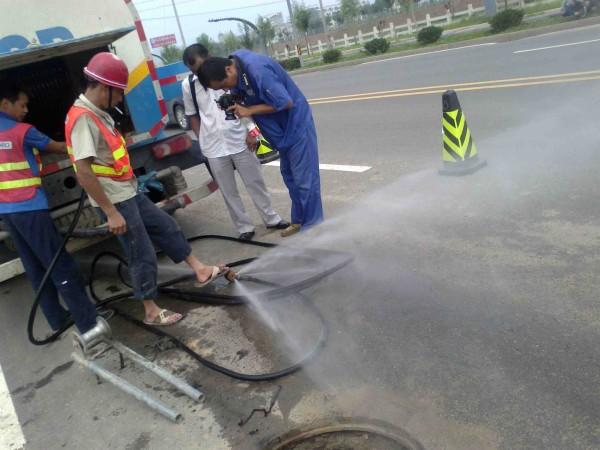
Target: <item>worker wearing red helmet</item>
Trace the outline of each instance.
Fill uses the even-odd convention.
[[[171,325],[182,319],[182,314],[159,308],[155,302],[157,295],[157,262],[154,244],[161,249],[176,263],[185,262],[193,269],[200,284],[208,284],[222,273],[223,267],[205,265],[193,255],[189,244],[175,221],[167,214],[154,205],[144,194],[137,191],[137,180],[134,176],[125,142],[108,111],[123,101],[128,79],[128,68],[118,56],[108,52],[102,52],[95,55],[83,70],[86,78],[86,88],[68,112],[65,127],[67,146],[80,184],[87,193],[91,203],[107,221],[109,229],[119,240],[127,257],[135,298],[143,302],[145,313],[144,322],[151,325]]]

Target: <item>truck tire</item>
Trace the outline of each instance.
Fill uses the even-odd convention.
[[[184,109],[183,105],[178,104],[174,104],[173,111],[175,119],[180,128],[184,130],[188,130],[189,128],[189,122]]]

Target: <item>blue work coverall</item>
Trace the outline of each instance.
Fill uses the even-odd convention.
[[[277,112],[269,114],[252,115],[267,140],[280,152],[280,167],[282,176],[287,187],[292,201],[291,216],[292,223],[299,224],[306,229],[323,221],[323,211],[321,199],[317,137],[311,110],[306,98],[281,65],[269,57],[246,50],[238,50],[233,54],[238,65],[238,84],[232,93],[242,95],[246,106],[265,104],[273,107]],[[294,105],[290,109],[285,109],[290,102]]]

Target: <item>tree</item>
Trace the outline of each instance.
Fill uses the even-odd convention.
[[[161,56],[168,64],[176,62],[181,61],[183,52],[181,48],[172,44],[161,49]]]
[[[358,0],[341,0],[340,10],[345,22],[353,21],[359,15],[360,11],[360,4]]]
[[[380,14],[384,12],[389,11],[393,5],[395,0],[376,0],[372,3],[363,3],[361,6],[360,11],[362,15]]]
[[[273,40],[275,38],[276,32],[270,20],[263,17],[259,16],[256,22],[257,27],[260,35],[266,44],[269,45]]]
[[[323,33],[326,31],[323,26],[323,22],[321,19],[319,11],[315,9],[310,9],[309,12],[310,13],[309,20],[309,29],[310,33],[314,34],[319,33]]]
[[[234,33],[230,31],[229,33],[219,34],[219,40],[220,44],[225,54],[230,54],[241,47],[240,40]]]
[[[256,36],[254,31],[249,28],[247,24],[238,25],[238,29],[240,32],[238,39],[241,46],[247,49],[252,50],[256,43]]]
[[[302,4],[294,3],[294,10],[293,14],[294,18],[294,24],[297,30],[304,34],[306,41],[308,51],[310,55],[310,47],[307,34],[310,26],[310,11]]]
[[[376,3],[379,2],[383,5],[384,5],[385,9],[389,11],[390,10],[392,9],[396,1],[397,0],[376,0]]]
[[[218,43],[216,42],[209,36],[205,33],[202,33],[201,35],[197,37],[196,42],[202,45],[207,48],[207,49],[211,55],[215,55],[220,53],[218,47]]]
[[[414,24],[416,21],[414,10],[414,4],[415,4],[417,0],[401,0],[402,4],[402,5],[405,10],[410,16]]]
[[[331,20],[332,20],[337,24],[335,25],[340,25],[344,23],[344,18],[341,12],[342,11],[336,10],[331,15]]]

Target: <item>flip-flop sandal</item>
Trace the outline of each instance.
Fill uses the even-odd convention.
[[[177,313],[164,309],[163,308],[152,322],[145,320],[142,322],[147,325],[156,326],[168,326],[173,325],[181,321],[185,317],[181,314]],[[175,316],[178,315],[181,317],[176,320],[170,319]]]
[[[204,287],[211,283],[217,278],[225,273],[222,269],[221,267],[216,266],[212,266],[212,271],[211,275],[206,281],[202,282],[198,282],[194,283],[194,287],[199,288]]]

